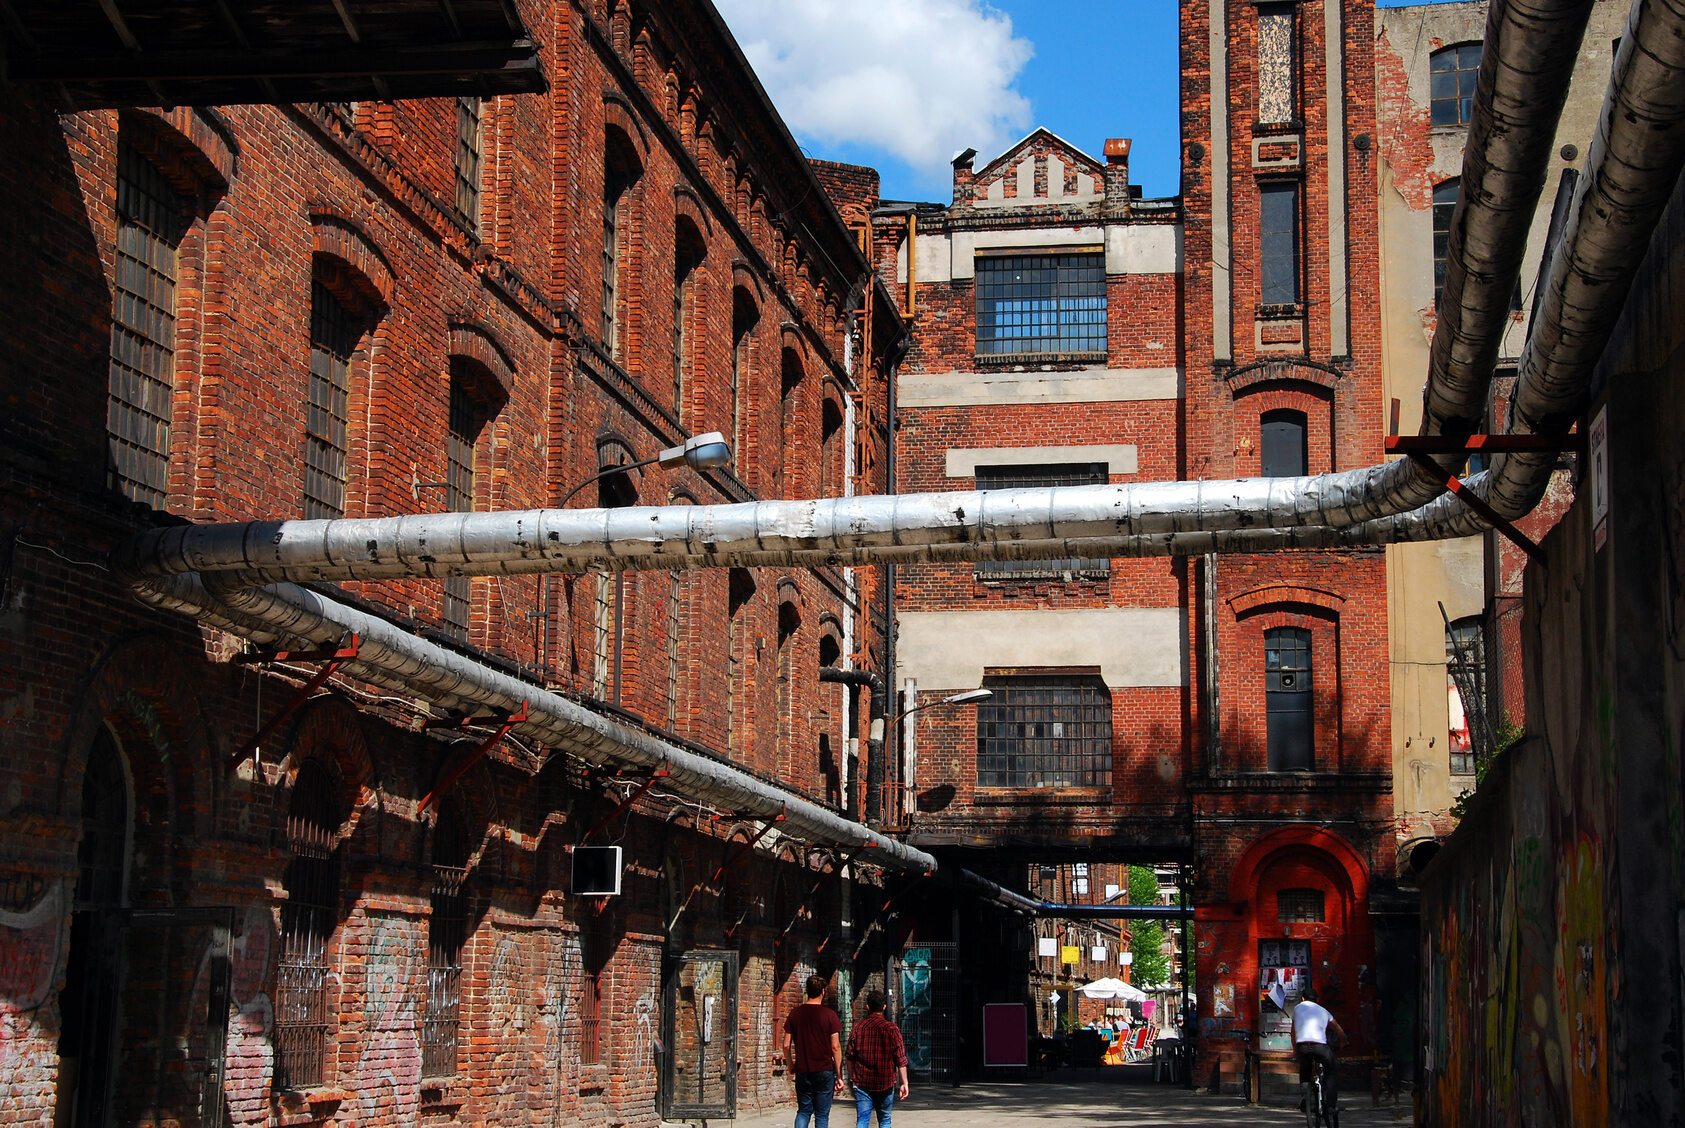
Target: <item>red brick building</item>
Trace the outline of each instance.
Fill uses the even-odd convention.
[[[1245,1048],[1263,1050],[1268,1071],[1285,1070],[1291,1051],[1282,1006],[1310,981],[1354,1036],[1357,1054],[1389,1048],[1392,1011],[1415,987],[1385,962],[1395,931],[1373,889],[1393,884],[1386,556],[1380,549],[1335,553],[904,566],[896,570],[896,675],[905,708],[980,687],[995,695],[975,706],[921,711],[899,733],[909,842],[966,855],[1010,884],[1023,880],[1013,862],[1127,861],[1184,865],[1196,914],[1198,1083],[1238,1084]],[[971,152],[956,159],[953,202],[879,208],[878,240],[896,253],[897,284],[915,341],[897,380],[897,490],[1300,475],[1369,466],[1383,459],[1371,5],[1360,2],[1243,3],[1193,0],[1182,8],[1182,197],[1144,201],[1128,185],[1129,140],[1107,140],[1100,158],[1040,130],[977,169]],[[981,935],[977,961],[1011,974],[1012,958],[981,955],[993,934],[987,921],[929,915],[926,937]],[[979,1003],[1009,1000],[1022,978],[969,969]]]
[[[883,492],[887,481],[887,369],[903,327],[864,254],[862,203],[835,209],[708,4],[518,3],[540,82],[467,82],[463,97],[393,100],[379,73],[311,87],[322,102],[159,111],[133,101],[195,97],[163,80],[128,91],[36,84],[0,92],[4,241],[5,408],[0,413],[0,624],[0,1088],[7,1122],[241,1124],[654,1123],[662,1115],[725,1115],[789,1098],[774,1031],[811,969],[835,975],[842,1010],[885,964],[882,928],[854,924],[852,883],[878,879],[839,850],[663,785],[659,774],[612,771],[547,746],[529,727],[369,679],[356,657],[330,676],[312,646],[249,644],[229,630],[144,606],[105,568],[106,553],[136,532],[169,524]],[[766,570],[356,582],[318,590],[462,658],[582,707],[604,728],[703,757],[845,818],[855,815],[864,696],[818,679],[820,665],[885,667],[885,590],[866,570]],[[625,850],[620,897],[568,895],[572,849],[602,843]],[[730,469],[613,469],[716,429],[732,441]],[[274,85],[230,96],[274,101]],[[839,197],[848,177],[820,170]]]

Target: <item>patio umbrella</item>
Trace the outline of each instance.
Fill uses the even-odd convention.
[[[1143,1001],[1147,996],[1137,988],[1121,980],[1109,976],[1081,986],[1077,990],[1089,999],[1122,999],[1128,1001]]]

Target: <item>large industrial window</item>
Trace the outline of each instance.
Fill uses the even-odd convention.
[[[1267,763],[1270,771],[1310,771],[1313,766],[1313,714],[1311,632],[1306,628],[1283,627],[1266,630],[1264,638],[1265,644]]]
[[[1106,280],[1104,254],[1098,251],[1060,254],[979,256],[976,260],[976,350],[979,357],[1017,357],[1103,355],[1107,346]]]
[[[975,473],[978,490],[986,490],[1102,484],[1108,480],[1108,466],[1103,463],[1091,464],[1055,464],[1035,466],[978,466]],[[980,561],[974,566],[974,577],[985,582],[1024,579],[1074,580],[1109,577],[1110,560],[1102,558],[1060,558],[1048,559]]]
[[[1295,5],[1291,3],[1258,4],[1258,122],[1268,124],[1288,123],[1294,120],[1296,107],[1296,57],[1294,37]]]
[[[1289,477],[1305,475],[1308,471],[1307,415],[1303,412],[1290,409],[1277,409],[1264,412],[1261,417],[1260,433],[1261,475],[1265,477]]]
[[[345,500],[349,367],[360,333],[356,320],[343,302],[319,280],[312,282],[311,342],[309,396],[306,424],[303,514],[308,519],[333,518],[345,515]]]
[[[427,1077],[448,1077],[457,1073],[463,948],[465,944],[468,916],[465,888],[468,855],[459,822],[450,813],[442,813],[435,828],[433,855],[433,884],[430,901],[427,991],[422,1022],[422,1076]]]
[[[287,845],[294,856],[282,878],[287,897],[283,904],[275,1004],[276,1084],[280,1088],[293,1090],[321,1085],[334,1020],[329,1007],[327,947],[337,918],[339,884],[335,850],[339,820],[330,777],[318,764],[308,761],[301,766],[294,781],[286,827]]]
[[[457,98],[457,123],[455,157],[455,196],[456,210],[473,231],[478,231],[480,210],[482,151],[482,101],[477,97]]]
[[[108,424],[112,485],[132,499],[161,509],[166,500],[173,391],[173,353],[178,243],[183,232],[181,205],[171,184],[153,164],[130,145],[119,146],[117,186],[117,229],[108,406]]]
[[[449,419],[446,452],[446,510],[453,512],[471,512],[475,509],[476,487],[476,453],[480,435],[490,413],[474,394],[472,374],[460,360],[453,360],[450,384]],[[443,616],[446,633],[458,642],[467,643],[470,633],[472,581],[469,577],[451,576],[444,580]]]
[[[977,707],[978,787],[1057,788],[1109,786],[1111,782],[1111,705],[1109,692],[1098,676],[1082,675],[988,676],[983,685],[994,693]]]
[[[1299,232],[1298,225],[1299,185],[1294,182],[1273,182],[1260,185],[1260,302],[1266,306],[1292,306],[1299,302]]]
[[[1433,127],[1454,127],[1468,125],[1472,118],[1472,108],[1483,51],[1482,43],[1472,43],[1443,48],[1430,56],[1430,120]]]

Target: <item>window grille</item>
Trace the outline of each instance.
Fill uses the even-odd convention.
[[[1035,359],[1043,357],[1104,356],[1107,345],[1106,279],[1103,252],[1083,252],[1062,254],[979,256],[976,260],[976,350],[978,357]]]
[[[1294,35],[1295,6],[1289,2],[1258,5],[1258,122],[1268,124],[1289,123],[1295,119],[1297,74]]]
[[[319,765],[307,762],[296,775],[286,828],[288,845],[294,856],[282,879],[288,899],[283,903],[275,1005],[276,1085],[286,1090],[322,1085],[333,1021],[329,1006],[327,948],[337,916],[338,874],[335,852],[338,820],[329,777]]]
[[[1475,94],[1483,50],[1483,44],[1473,43],[1449,47],[1433,53],[1430,58],[1430,122],[1433,127],[1454,127],[1468,125],[1472,118],[1472,102]]]
[[[1108,480],[1108,467],[1105,463],[1028,466],[979,466],[976,470],[977,488],[983,490],[1102,484]],[[1079,579],[1104,579],[1110,576],[1110,559],[1061,558],[1051,559],[978,561],[974,566],[974,578],[987,582],[1028,579],[1073,581]]]
[[[476,450],[486,413],[470,394],[466,376],[453,365],[450,387],[449,420],[446,448],[445,509],[454,512],[474,511],[476,494]],[[466,643],[470,637],[472,582],[469,577],[451,576],[444,579],[443,617],[446,633],[458,642]]]
[[[474,232],[478,233],[480,210],[482,150],[482,101],[477,97],[457,98],[457,124],[455,158],[455,196],[456,210]]]
[[[593,695],[599,698],[606,697],[610,684],[611,637],[614,625],[613,577],[606,573],[596,573],[595,579],[593,670]]]
[[[1270,771],[1312,771],[1314,729],[1313,712],[1311,631],[1297,627],[1282,627],[1265,631],[1267,762]]]
[[[580,1029],[579,1061],[583,1065],[601,1064],[601,974],[604,944],[599,936],[581,935],[582,970],[579,1003]]]
[[[1109,692],[1097,676],[1009,676],[985,678],[984,684],[994,695],[980,704],[977,711],[978,787],[1053,788],[1110,786],[1112,721]]]
[[[1325,923],[1325,893],[1321,890],[1305,888],[1281,889],[1277,894],[1278,906],[1278,923]]]
[[[1487,683],[1483,623],[1479,617],[1467,617],[1448,624],[1446,639],[1449,702],[1451,715],[1449,739],[1450,771],[1455,774],[1473,774],[1478,758],[1492,752],[1485,707]]]
[[[1278,182],[1260,185],[1260,302],[1266,306],[1293,306],[1299,302],[1299,238],[1298,223],[1299,187],[1297,183]]]
[[[1282,477],[1301,476],[1308,473],[1307,417],[1304,412],[1288,409],[1266,411],[1261,417],[1261,474],[1265,477]]]
[[[422,1077],[449,1077],[457,1073],[463,948],[465,944],[468,916],[465,886],[467,856],[456,820],[442,816],[436,827],[433,860],[434,881],[430,901],[427,991],[422,1022]]]
[[[678,571],[669,573],[666,621],[666,672],[665,689],[666,723],[669,731],[676,731],[679,711],[681,617],[682,611],[682,583]]]
[[[345,514],[345,500],[349,364],[360,334],[350,310],[319,280],[312,282],[311,361],[305,444],[304,517],[308,519],[336,518]]]
[[[181,209],[174,189],[157,167],[130,145],[119,146],[117,186],[117,231],[108,405],[112,485],[133,500],[162,509],[167,496],[173,386],[174,303],[178,269],[177,248],[183,229]]]
[[[605,185],[603,207],[602,274],[601,345],[617,361],[622,355],[619,337],[618,288],[622,246],[621,227],[621,207],[629,185],[625,178],[611,167],[605,170]]]

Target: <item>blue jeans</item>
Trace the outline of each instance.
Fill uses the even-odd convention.
[[[835,1072],[829,1070],[814,1072],[798,1072],[795,1077],[797,1101],[797,1113],[795,1119],[795,1128],[808,1128],[810,1118],[815,1128],[829,1128],[829,1120],[836,1078]]]
[[[857,1119],[856,1128],[869,1128],[872,1115],[876,1110],[879,1128],[890,1128],[892,1111],[895,1097],[896,1089],[892,1088],[881,1093],[873,1094],[855,1085],[853,1092],[856,1105]]]

